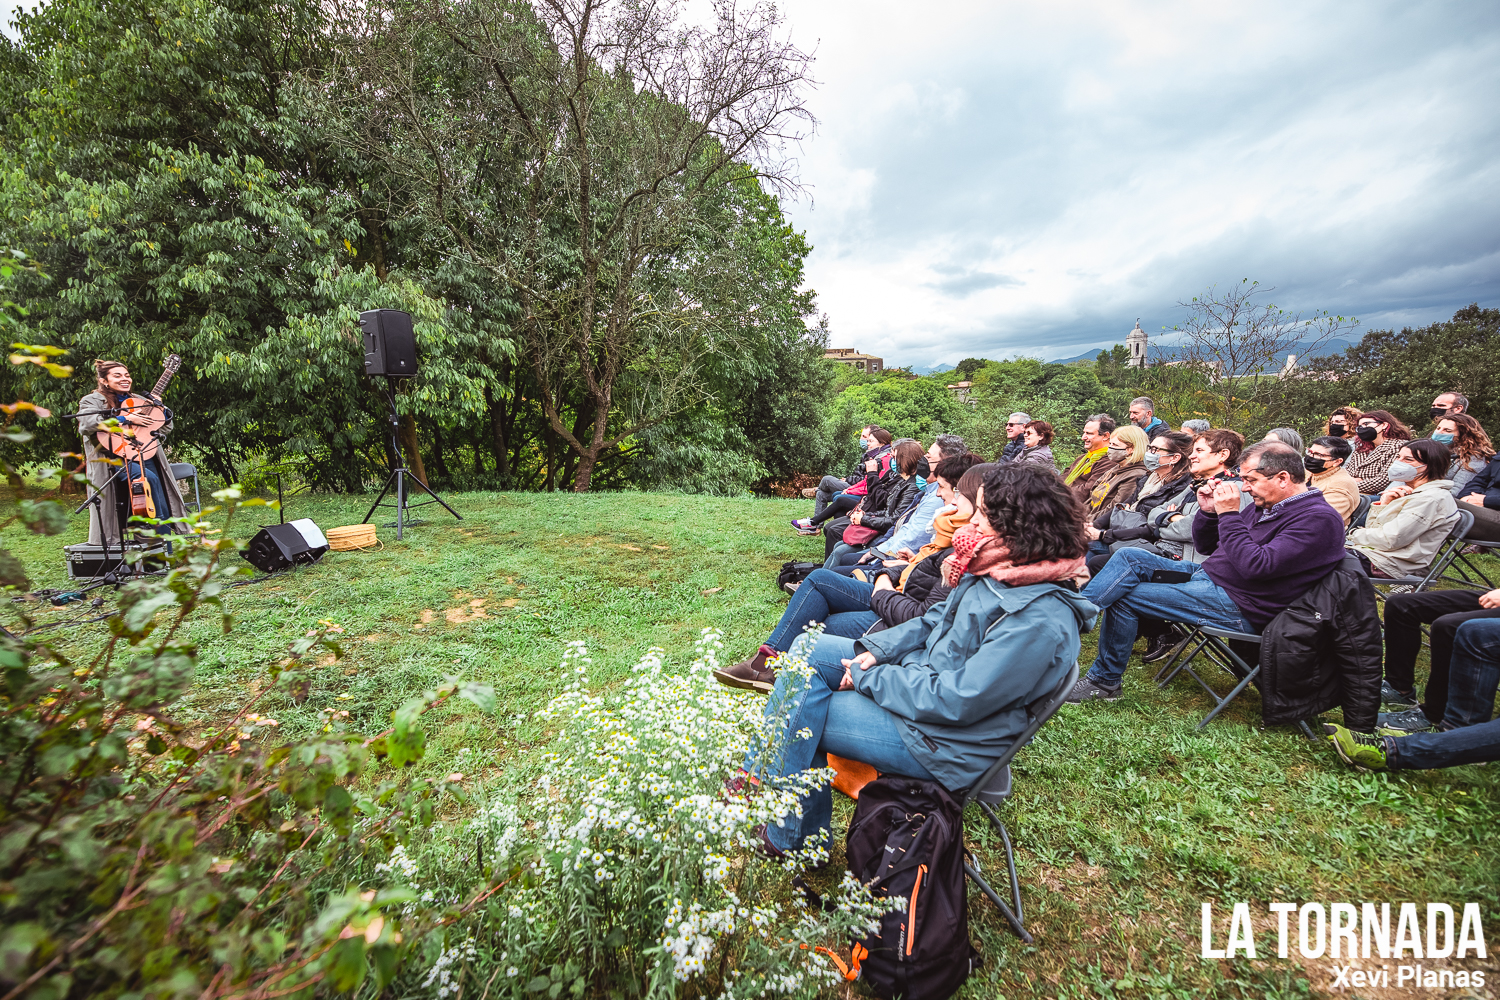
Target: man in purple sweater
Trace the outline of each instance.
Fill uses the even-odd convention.
[[[1097,658],[1086,676],[1077,682],[1067,701],[1117,700],[1141,615],[1257,633],[1279,613],[1302,596],[1340,563],[1344,555],[1344,527],[1342,518],[1318,491],[1307,486],[1300,453],[1280,442],[1264,442],[1247,449],[1241,457],[1241,482],[1208,482],[1199,492],[1200,509],[1192,526],[1194,545],[1209,557],[1201,564],[1182,563],[1134,547],[1118,551],[1081,592],[1086,599],[1105,610]],[[1189,577],[1181,583],[1150,582],[1157,570]],[[1242,487],[1250,493],[1255,504],[1240,510]]]

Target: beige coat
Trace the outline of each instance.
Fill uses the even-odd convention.
[[[1311,485],[1322,492],[1329,503],[1341,516],[1347,526],[1361,499],[1359,482],[1341,466],[1331,471],[1311,476]]]
[[[1385,503],[1378,502],[1371,506],[1365,527],[1355,529],[1347,536],[1346,547],[1365,553],[1373,567],[1395,578],[1426,573],[1452,527],[1460,519],[1451,492],[1452,482],[1445,479],[1424,483],[1409,494]]]
[[[102,392],[94,391],[80,400],[78,424],[83,440],[83,452],[87,461],[86,472],[89,481],[95,489],[104,487],[120,468],[119,461],[103,449],[96,438],[99,423],[108,418],[113,404]],[[116,502],[124,495],[123,477],[108,488],[100,503],[89,507],[90,517],[89,543],[98,545],[108,538],[110,545],[120,545],[121,533]],[[153,458],[158,476],[163,484],[169,513],[162,511],[158,497],[158,516],[184,517],[187,512],[176,482],[172,477],[166,447],[163,443]],[[170,420],[162,429],[163,434],[170,433],[173,424]],[[174,525],[174,531],[186,534],[186,527]],[[137,398],[147,398],[132,392]]]

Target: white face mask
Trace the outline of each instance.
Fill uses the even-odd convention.
[[[1395,461],[1388,470],[1388,479],[1392,482],[1408,482],[1418,476],[1419,470],[1415,465],[1399,461]]]

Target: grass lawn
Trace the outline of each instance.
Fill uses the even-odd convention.
[[[1017,796],[1006,808],[1036,946],[1022,947],[979,893],[970,893],[974,936],[987,961],[962,996],[1252,997],[1326,995],[1333,978],[1331,959],[1277,961],[1269,901],[1481,903],[1491,947],[1500,945],[1500,769],[1493,765],[1393,776],[1352,773],[1322,743],[1312,744],[1290,729],[1259,730],[1258,699],[1251,693],[1202,733],[1193,728],[1212,703],[1186,677],[1160,693],[1138,660],[1127,674],[1125,700],[1066,708],[1017,759]],[[306,703],[269,706],[289,738],[316,729],[324,709],[348,710],[355,725],[378,731],[403,699],[453,673],[495,685],[501,710],[494,719],[462,706],[445,707],[431,726],[422,775],[452,770],[462,749],[486,754],[493,778],[505,774],[516,749],[546,740],[530,716],[562,687],[558,666],[565,642],[581,638],[594,656],[594,683],[615,682],[651,646],[684,664],[701,629],[717,628],[734,659],[754,651],[786,605],[772,585],[780,561],[821,555],[821,541],[792,534],[786,519],[805,513],[807,502],[625,493],[600,495],[460,494],[448,497],[464,520],[425,507],[429,520],[397,543],[394,529],[380,529],[384,548],[365,553],[331,553],[318,564],[235,590],[228,600],[237,624],[227,637],[208,613],[192,625],[202,651],[199,676],[182,714],[206,723],[241,705],[292,641],[330,620],[343,630],[344,657],[320,666]],[[1215,902],[1221,948],[1232,902],[1250,901],[1262,960],[1211,961],[1199,958],[1199,905]],[[36,587],[66,587],[60,546],[83,539],[87,526],[80,515],[64,537],[47,539],[8,530],[7,545],[25,561]],[[299,496],[288,501],[287,517],[311,517],[324,528],[358,522],[372,498]],[[107,638],[103,623],[58,628],[68,653],[84,655]],[[74,606],[36,611],[38,624],[86,618],[100,612]],[[985,839],[976,844],[983,867],[1003,881],[1003,856]],[[273,512],[252,508],[231,533],[246,540]],[[1355,990],[1367,997],[1408,995],[1405,991]],[[1083,666],[1093,657],[1093,634],[1085,636]],[[1473,959],[1446,967],[1484,968]]]

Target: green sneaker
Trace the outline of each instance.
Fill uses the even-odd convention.
[[[1387,766],[1384,740],[1382,736],[1355,732],[1338,725],[1325,723],[1323,729],[1334,749],[1344,761],[1359,770],[1385,770]]]

